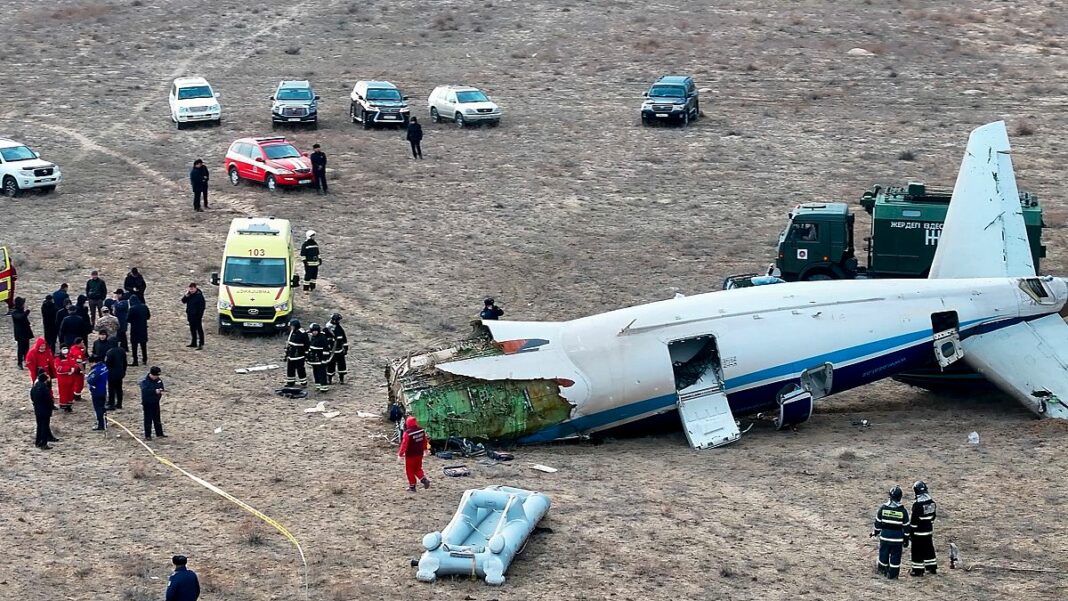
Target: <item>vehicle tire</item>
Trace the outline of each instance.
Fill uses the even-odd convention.
[[[318,120],[316,119],[316,120],[311,122],[311,126],[310,129],[314,130],[318,130]]]
[[[272,131],[276,131],[278,127],[278,123],[272,120],[272,121],[271,125]]]
[[[236,167],[231,166],[228,173],[229,180],[232,185],[235,186],[239,185],[241,180],[240,176]]]
[[[440,123],[441,119],[436,107],[430,107],[430,113],[431,121],[434,123]]]
[[[278,187],[275,179],[272,174],[268,174],[265,180],[265,184],[267,188],[270,192],[274,193],[278,191]]]
[[[3,195],[9,198],[14,198],[18,196],[20,192],[20,190],[16,180],[12,176],[8,176],[3,179],[2,189]]]
[[[372,125],[372,121],[368,118],[368,114],[366,110],[361,109],[361,118],[364,130],[370,129]]]
[[[641,125],[646,127],[650,125],[649,119],[643,114],[641,117]]]
[[[815,271],[807,274],[801,279],[804,281],[828,281],[832,280],[837,279],[833,274],[825,271]]]
[[[500,121],[498,120],[494,120],[489,122],[489,126],[493,128],[495,128],[499,126],[500,125]]]
[[[218,327],[218,333],[225,336],[230,334],[232,330],[231,329],[230,327],[227,327],[220,324]]]
[[[175,118],[175,123],[177,131],[178,130],[182,130],[184,124],[178,120],[176,119]]]
[[[462,114],[458,112],[454,118],[455,125],[459,128],[464,128],[466,124]]]
[[[46,195],[51,193],[55,191],[57,186],[52,185],[50,186],[45,186],[38,188],[40,195]]]
[[[350,119],[353,124],[357,123],[356,110],[355,106],[351,104],[350,105]]]
[[[689,111],[685,111],[683,115],[682,123],[681,123],[683,127],[687,127],[689,125],[690,121],[690,115]]]

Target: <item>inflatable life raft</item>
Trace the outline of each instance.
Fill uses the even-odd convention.
[[[505,582],[504,573],[537,524],[549,509],[550,499],[545,494],[503,486],[490,486],[483,489],[471,489],[464,493],[457,511],[447,526],[440,532],[429,533],[423,537],[422,543],[425,549],[418,563],[417,580],[432,583],[439,575],[464,575],[483,577],[489,585],[500,585]]]

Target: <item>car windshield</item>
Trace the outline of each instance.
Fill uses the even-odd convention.
[[[672,86],[658,85],[652,87],[647,95],[652,98],[678,98],[685,97],[685,92],[683,87],[677,86]]]
[[[37,158],[35,154],[26,146],[19,146],[17,147],[13,147],[0,149],[0,156],[2,156],[3,160],[9,162],[29,160]]]
[[[296,148],[289,144],[274,144],[263,147],[268,159],[279,159],[300,157],[301,155]]]
[[[487,96],[483,92],[476,90],[472,90],[470,91],[460,91],[456,93],[458,103],[488,102]]]
[[[241,286],[282,287],[286,286],[286,260],[281,258],[256,258],[234,257],[226,257],[223,278],[224,285]]]
[[[313,97],[311,90],[306,88],[283,88],[278,90],[276,97],[277,100],[285,101],[302,100],[311,100]]]
[[[214,96],[210,87],[210,86],[205,85],[203,86],[199,86],[183,87],[178,89],[178,100],[205,98],[213,98]]]
[[[399,91],[400,90],[383,88],[384,89],[369,89],[367,92],[367,98],[370,100],[388,100],[399,101],[403,99]]]

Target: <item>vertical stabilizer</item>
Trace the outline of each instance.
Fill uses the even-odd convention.
[[[1010,148],[1005,122],[999,121],[974,129],[970,135],[929,276],[933,279],[1034,276],[1035,270],[1026,232],[1023,214],[1010,156]]]

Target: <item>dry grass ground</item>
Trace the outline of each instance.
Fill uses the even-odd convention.
[[[355,413],[383,409],[382,360],[457,334],[488,292],[518,319],[565,319],[667,296],[716,289],[723,276],[765,265],[787,209],[800,200],[854,199],[872,183],[913,179],[950,183],[970,128],[1000,117],[1012,123],[1018,179],[1047,202],[1048,272],[1068,273],[1064,193],[1068,8],[1054,1],[980,2],[674,1],[483,2],[331,1],[254,5],[227,0],[93,2],[5,0],[2,5],[0,133],[26,141],[62,166],[67,180],[57,195],[3,200],[0,240],[16,249],[23,292],[35,305],[62,280],[79,286],[93,267],[113,286],[135,264],[151,281],[152,362],[162,366],[171,395],[162,412],[170,437],[154,445],[161,453],[287,524],[309,552],[311,599],[800,599],[1064,599],[1068,546],[1064,423],[1037,422],[1006,398],[944,398],[888,382],[834,398],[795,435],[758,428],[734,446],[711,452],[691,452],[678,432],[627,440],[519,449],[515,465],[474,466],[473,478],[436,482],[431,491],[406,497],[384,422]],[[13,346],[4,346],[0,377],[7,385],[0,414],[0,598],[27,600],[159,599],[175,552],[188,554],[211,600],[300,599],[300,569],[289,543],[234,507],[152,460],[133,440],[95,437],[88,406],[53,420],[62,442],[49,454],[33,450],[26,374],[13,369]],[[270,393],[280,373],[236,376],[232,369],[280,358],[278,339],[221,337],[210,329],[204,352],[187,351],[180,295],[185,284],[215,270],[229,219],[248,213],[286,217],[321,234],[326,285],[298,308],[306,323],[342,311],[352,339],[351,384],[329,394],[341,416],[328,421]],[[409,565],[423,533],[444,526],[465,487],[504,483],[544,490],[553,498],[547,534],[535,536],[499,591],[465,580],[418,584]],[[340,173],[328,198],[225,184],[220,162],[228,142],[240,136],[269,133],[267,96],[280,78],[311,78],[324,98],[321,130],[290,134],[302,148],[320,141]],[[869,518],[889,485],[926,478],[940,504],[938,551],[955,540],[968,563],[1050,568],[1059,573],[944,570],[938,577],[889,583],[873,577]],[[358,78],[390,78],[410,95],[420,116],[433,85],[458,81],[483,86],[508,112],[500,128],[463,131],[427,124],[424,162],[412,162],[399,131],[365,131],[346,122],[347,93]],[[636,109],[643,86],[664,72],[691,72],[704,88],[704,119],[687,130],[638,127]],[[222,94],[226,119],[220,128],[175,131],[167,119],[166,92],[171,77],[205,74]],[[213,168],[212,210],[192,213],[185,174],[198,155]],[[134,427],[140,418],[135,397],[118,418]],[[560,468],[551,476],[523,468],[532,461]],[[979,448],[964,442],[972,429],[983,436]],[[848,56],[858,46],[874,56]]]

